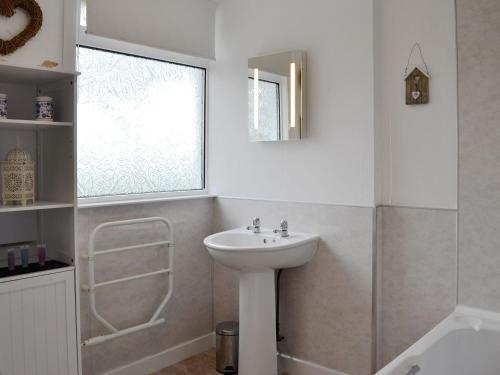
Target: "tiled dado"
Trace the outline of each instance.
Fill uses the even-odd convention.
[[[456,228],[457,212],[453,210],[389,207],[377,207],[378,284],[377,293],[378,313],[378,353],[377,357],[378,367],[388,363],[422,336],[453,311],[456,301],[457,276],[456,271],[457,258],[456,241]]]
[[[173,222],[176,233],[176,281],[173,300],[164,313],[167,323],[153,330],[148,330],[93,347],[83,349],[84,375],[95,375],[161,351],[212,331],[214,322],[238,318],[238,273],[213,263],[202,244],[203,238],[213,232],[248,224],[251,217],[260,216],[265,227],[274,228],[282,218],[288,218],[290,229],[320,234],[321,239],[319,251],[312,261],[303,267],[284,271],[282,276],[281,327],[286,339],[280,346],[280,351],[351,375],[370,375],[375,367],[376,339],[379,364],[387,362],[416,340],[454,308],[456,287],[455,211],[383,207],[377,208],[377,227],[374,222],[374,209],[320,204],[293,203],[225,198],[217,198],[128,206],[85,209],[79,210],[79,249],[86,252],[90,232],[101,222],[151,216],[165,216]],[[111,286],[100,291],[98,305],[104,316],[121,326],[137,323],[150,314],[164,289],[157,287],[161,280],[152,278],[135,282],[133,287]],[[111,255],[97,265],[99,280],[142,272],[156,266],[157,254],[154,250],[149,253],[141,252],[139,263],[137,254],[119,256]],[[156,229],[138,227],[129,231],[114,231],[98,238],[98,246],[118,246],[130,240],[157,239],[160,234]],[[102,327],[90,318],[87,296],[82,292],[81,303],[82,337],[102,333]],[[82,282],[86,282],[86,263],[82,262],[81,272]],[[215,268],[212,287],[212,267]]]
[[[286,218],[289,222],[290,230],[318,233],[321,238],[318,252],[311,262],[303,267],[286,270],[282,273],[281,306],[281,327],[285,340],[280,346],[280,351],[352,375],[368,375],[372,372],[373,308],[372,299],[374,210],[370,208],[350,207],[318,204],[293,203],[225,198],[216,198],[214,213],[214,232],[248,224],[252,217],[261,217],[263,227],[272,228],[277,227],[281,219]],[[238,273],[216,264],[214,275],[214,306],[215,322],[238,318]]]
[[[142,331],[92,347],[83,347],[83,359],[84,375],[95,375],[157,353],[181,343],[211,333],[213,328],[212,307],[212,260],[203,246],[202,240],[212,231],[213,199],[209,198],[150,204],[80,209],[78,214],[79,224],[78,230],[79,252],[86,252],[90,233],[99,224],[109,221],[156,216],[165,217],[173,223],[176,243],[174,262],[175,281],[173,296],[162,315],[167,322],[152,329]],[[121,328],[142,322],[150,318],[167,287],[166,276],[158,276],[100,288],[97,294],[97,306],[103,316]],[[101,256],[97,259],[96,269],[97,281],[146,272],[159,268],[158,260],[166,261],[165,257],[161,258],[161,249],[139,250],[131,252]],[[120,246],[126,244],[165,238],[163,227],[153,227],[149,225],[125,229],[115,229],[97,238],[97,244],[99,248]],[[81,322],[83,339],[103,332],[103,327],[90,317],[87,293],[81,292]],[[80,277],[83,284],[87,279],[86,261],[81,261]]]

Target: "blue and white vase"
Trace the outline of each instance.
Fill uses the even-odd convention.
[[[5,119],[7,118],[7,95],[2,93],[0,93],[0,118]]]
[[[38,96],[40,97],[36,97],[36,120],[45,121],[52,121],[53,119],[53,100],[51,97],[45,96]]]

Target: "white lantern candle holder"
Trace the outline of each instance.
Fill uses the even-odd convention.
[[[26,205],[35,203],[35,193],[34,189],[35,183],[34,163],[29,152],[17,148],[8,152],[5,160],[1,164],[2,186],[2,201],[4,205]]]

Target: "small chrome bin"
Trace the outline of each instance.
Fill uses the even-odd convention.
[[[239,326],[238,322],[231,321],[227,321],[218,324],[216,327],[216,371],[222,374],[238,374],[238,352],[239,330]]]

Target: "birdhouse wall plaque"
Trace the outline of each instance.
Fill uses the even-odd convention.
[[[408,57],[408,60],[406,65],[404,78],[406,87],[405,93],[406,97],[406,105],[426,104],[429,103],[429,87],[430,75],[429,70],[423,56],[422,49],[419,43],[415,43],[412,48]],[[413,64],[414,68],[410,71],[409,69],[415,50],[418,50],[422,65]]]
[[[420,69],[421,68],[415,67],[412,72],[408,74],[405,78],[406,84],[406,104],[409,105],[421,104],[425,104],[429,103],[429,75]]]

